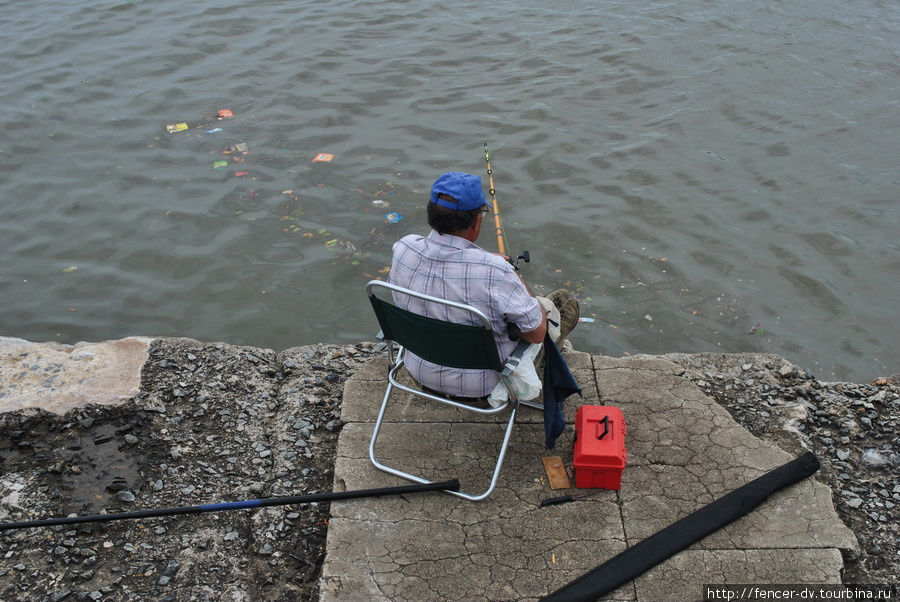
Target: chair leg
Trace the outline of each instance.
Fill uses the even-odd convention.
[[[374,428],[369,447],[369,457],[374,466],[384,472],[421,484],[429,484],[433,482],[418,476],[384,465],[377,460],[375,454],[375,448],[391,394],[393,390],[393,384],[389,382],[385,394]],[[487,498],[496,486],[511,436],[519,404],[515,403],[510,413],[503,440],[489,486],[482,494],[474,495],[458,491],[444,490],[448,493],[470,501],[479,501]]]

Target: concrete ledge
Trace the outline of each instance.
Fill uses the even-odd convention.
[[[542,413],[522,407],[497,490],[486,501],[473,503],[440,493],[333,504],[320,592],[321,600],[538,599],[593,569],[611,557],[715,499],[791,459],[792,455],[752,435],[695,385],[681,377],[681,368],[660,358],[610,358],[574,352],[566,355],[585,397],[570,397],[565,412],[569,426],[552,453],[543,448]],[[840,583],[841,549],[857,550],[856,538],[836,516],[829,488],[810,478],[773,496],[753,512],[613,592],[607,600],[698,600],[703,583]],[[383,463],[435,480],[459,477],[464,489],[482,490],[486,485],[502,435],[501,418],[485,418],[426,403],[400,392],[385,421],[376,454]],[[574,412],[582,404],[620,406],[628,424],[628,462],[620,491],[604,491],[568,504],[539,508],[541,499],[582,491],[550,491],[539,458],[559,454],[567,464],[572,458]],[[367,447],[384,390],[386,362],[374,359],[346,383],[342,418],[347,422],[338,441],[334,488],[351,489],[402,484],[401,480],[377,471],[368,460]]]
[[[0,337],[0,413],[26,408],[39,408],[62,415],[73,408],[89,404],[112,405],[123,403],[138,393],[140,389],[141,371],[149,356],[151,338],[135,337],[97,343],[78,343],[74,346],[55,343],[34,343],[16,338]]]

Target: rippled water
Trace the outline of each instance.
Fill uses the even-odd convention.
[[[752,3],[581,1],[542,6],[516,2],[177,2],[15,1],[0,2],[0,229],[4,260],[0,266],[0,334],[36,340],[100,340],[134,334],[177,335],[279,348],[308,343],[369,340],[377,329],[364,296],[363,285],[388,265],[391,241],[409,232],[424,232],[424,196],[436,174],[453,168],[484,174],[482,143],[490,143],[497,192],[512,250],[529,249],[534,260],[523,271],[540,291],[568,285],[582,300],[582,314],[597,321],[580,325],[573,337],[576,348],[613,355],[644,352],[769,351],[784,354],[822,377],[859,379],[899,372],[898,358],[900,143],[900,5],[890,0]],[[240,164],[221,150],[243,141],[249,150]],[[189,130],[168,135],[165,125],[187,121]],[[234,119],[215,120],[218,109],[232,109]],[[312,162],[317,153],[334,154],[332,162]],[[389,211],[404,215],[396,224],[384,220]]]

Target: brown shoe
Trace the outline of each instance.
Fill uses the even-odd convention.
[[[570,298],[565,301],[560,309],[560,338],[557,344],[560,346],[567,336],[574,328],[578,322],[580,313],[578,301],[574,298]]]
[[[557,289],[545,296],[554,303],[553,304],[561,311],[564,303],[568,299],[572,298],[570,292],[566,289]]]

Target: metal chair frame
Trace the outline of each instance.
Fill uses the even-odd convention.
[[[385,335],[389,330],[381,321],[381,316],[376,307],[376,311],[382,331],[378,336],[387,342],[389,365],[387,386],[369,445],[369,458],[377,469],[417,483],[428,484],[433,481],[385,465],[378,461],[375,454],[376,444],[392,392],[396,388],[427,399],[479,414],[491,415],[510,410],[501,446],[488,488],[480,494],[471,494],[460,491],[444,490],[448,493],[470,501],[479,501],[487,498],[496,486],[509,443],[519,406],[523,405],[540,409],[543,405],[517,399],[510,381],[510,376],[522,359],[522,355],[530,344],[522,340],[498,372],[500,381],[508,392],[508,401],[496,408],[479,408],[403,384],[396,377],[403,366],[407,347]],[[373,304],[386,302],[375,296],[377,289],[407,295],[426,301],[463,310],[476,317],[481,326],[468,327],[475,329],[484,328],[491,332],[491,322],[485,314],[473,306],[436,297],[377,280],[367,283],[366,292]],[[422,358],[428,353],[419,353],[419,349],[411,350]],[[411,312],[396,308],[413,316]],[[452,323],[442,322],[447,325]]]

